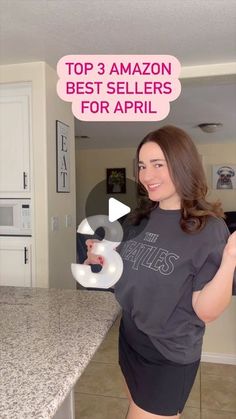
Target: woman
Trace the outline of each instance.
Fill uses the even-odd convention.
[[[204,173],[196,147],[188,135],[182,130],[172,126],[166,126],[147,135],[142,141],[137,150],[138,171],[138,181],[146,191],[147,197],[132,216],[132,223],[139,226],[139,233],[134,238],[123,243],[119,250],[124,264],[123,274],[115,287],[115,294],[123,310],[119,336],[119,363],[125,379],[130,403],[127,419],[179,418],[193,385],[199,365],[205,324],[217,318],[230,303],[236,262],[236,232],[230,236],[223,218],[223,212],[219,203],[210,203],[205,200],[207,189]],[[92,254],[93,241],[87,240],[88,258],[86,263],[103,263],[101,257]]]

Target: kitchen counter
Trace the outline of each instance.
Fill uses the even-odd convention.
[[[0,419],[47,419],[52,418],[72,389],[99,346],[118,315],[120,308],[112,293],[101,291],[67,290],[31,288],[0,287]]]

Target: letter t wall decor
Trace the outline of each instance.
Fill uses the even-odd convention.
[[[56,123],[56,148],[57,182],[57,192],[70,192],[70,153],[69,130],[69,126],[57,120]]]

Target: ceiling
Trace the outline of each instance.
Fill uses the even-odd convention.
[[[45,61],[54,68],[61,57],[70,54],[168,54],[177,57],[182,66],[192,66],[236,62],[236,0],[190,0],[186,1],[178,0],[6,0],[0,0],[0,52],[1,64],[8,64],[35,61]],[[181,94],[177,100],[172,102],[169,116],[159,123],[147,122],[81,122],[76,119],[76,135],[91,137],[87,140],[77,139],[78,148],[127,147],[134,147],[146,133],[168,123],[174,124],[184,129],[199,143],[236,142],[236,82],[234,77],[219,79],[213,77],[209,79],[194,80],[189,83],[183,82]],[[202,122],[222,122],[223,126],[216,134],[203,134],[196,126]]]

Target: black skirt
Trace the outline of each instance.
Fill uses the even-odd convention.
[[[123,314],[120,325],[119,336],[119,363],[134,403],[142,409],[153,414],[171,416],[182,412],[194,382],[200,362],[200,360],[190,364],[182,364],[176,363],[165,358],[155,347],[147,335],[138,329],[127,312],[123,312]]]

